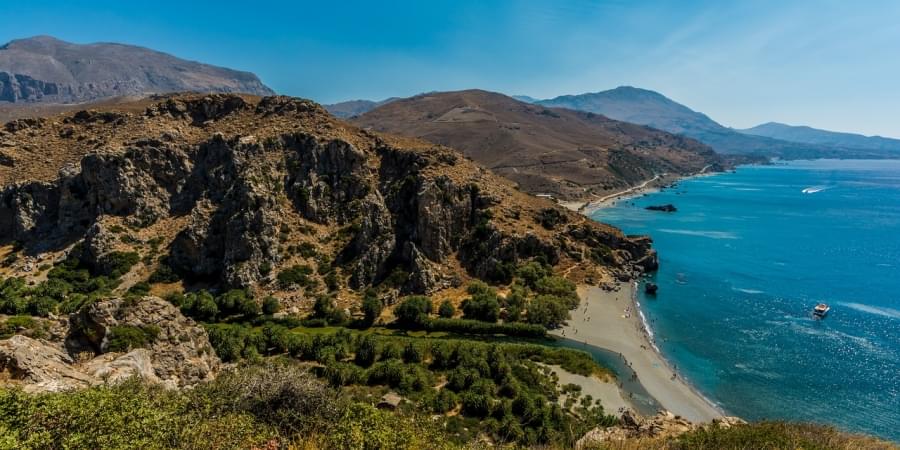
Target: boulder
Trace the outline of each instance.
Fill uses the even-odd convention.
[[[205,331],[192,320],[182,315],[178,308],[166,301],[157,297],[148,296],[137,300],[128,300],[116,298],[93,303],[70,317],[71,327],[66,344],[72,353],[87,350],[100,354],[107,353],[112,327],[131,327],[154,330],[156,335],[144,353],[137,353],[114,364],[110,361],[106,368],[93,366],[97,372],[117,374],[127,370],[136,373],[149,375],[148,359],[154,376],[166,384],[174,386],[185,386],[212,379],[222,364],[212,349]]]
[[[8,339],[0,341],[0,368],[13,383],[22,385],[25,392],[55,392],[87,387],[96,383],[97,379],[74,368],[72,358],[60,349],[34,339],[20,335],[15,335]]]

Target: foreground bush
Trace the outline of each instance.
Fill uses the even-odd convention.
[[[600,449],[609,450],[793,450],[797,449],[810,450],[896,450],[897,446],[874,438],[846,433],[829,426],[780,422],[761,422],[726,429],[722,428],[711,428],[692,431],[676,437],[652,439],[646,438],[600,444],[586,447],[586,450]]]
[[[147,385],[135,380],[115,386],[94,387],[80,391],[31,395],[16,389],[0,389],[0,449],[202,449],[283,448],[363,449],[388,448],[449,448],[450,444],[425,419],[396,415],[340,398],[335,390],[329,388],[294,364],[267,363],[223,374],[216,380],[189,390],[175,391]]]

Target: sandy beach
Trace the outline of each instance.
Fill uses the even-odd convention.
[[[667,410],[695,422],[706,422],[725,414],[704,398],[678,375],[673,379],[675,372],[651,344],[633,300],[634,285],[625,282],[617,292],[609,292],[593,286],[579,286],[580,306],[571,312],[571,318],[566,326],[550,333],[621,354],[637,374],[637,378],[651,396]]]
[[[588,201],[558,201],[560,205],[570,210],[581,213],[585,215],[590,215],[593,211],[614,205],[618,202],[642,196],[649,193],[657,192],[661,187],[690,178],[713,175],[716,173],[712,172],[706,172],[706,167],[697,174],[686,176],[681,176],[665,174],[659,174],[637,185],[621,191],[612,193],[602,196],[595,195],[596,198]]]

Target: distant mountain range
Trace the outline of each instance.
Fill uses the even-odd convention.
[[[350,120],[354,124],[380,131],[421,138],[462,151],[468,157],[502,175],[517,182],[524,191],[537,194],[543,193],[566,199],[589,198],[591,193],[599,194],[628,187],[653,178],[658,174],[680,175],[693,174],[703,170],[721,170],[725,165],[720,156],[707,146],[697,141],[651,128],[610,119],[601,115],[525,103],[501,94],[478,90],[430,93],[390,102]]]
[[[380,106],[399,99],[397,96],[380,101],[360,100],[354,100],[331,104],[327,104],[323,105],[329,113],[340,118],[351,118],[365,113]]]
[[[900,156],[900,140],[826,131],[805,127],[794,127],[770,122],[744,131],[723,126],[704,114],[693,110],[666,97],[658,92],[625,86],[602,92],[560,96],[552,99],[541,100],[525,95],[512,96],[516,100],[537,105],[595,113],[617,120],[647,126],[668,132],[690,137],[708,145],[720,153],[737,157],[778,157],[788,159],[823,158],[880,158]],[[371,110],[397,99],[393,98],[380,102],[362,100],[326,105],[327,109],[338,117],[348,118],[362,115]]]
[[[181,59],[171,55],[141,47],[112,43],[99,43],[82,45],[65,42],[49,36],[40,36],[12,41],[0,47],[0,103],[50,103],[57,104],[91,102],[108,98],[186,91],[210,93],[244,93],[256,95],[273,95],[274,91],[266,86],[252,73],[233,70]]]
[[[851,144],[850,139],[838,139],[844,134],[817,130],[816,137],[810,132],[778,130],[768,125],[748,130],[737,130],[723,126],[706,115],[689,108],[653,91],[631,87],[620,87],[607,91],[575,95],[567,95],[545,100],[537,100],[535,104],[566,108],[597,113],[619,120],[646,125],[663,130],[692,137],[711,146],[720,153],[731,154],[757,155],[792,159],[829,157],[840,158],[858,157],[869,158],[896,156],[894,147],[869,144],[861,146]]]
[[[818,129],[805,126],[793,126],[774,122],[770,122],[752,128],[738,131],[745,134],[767,137],[787,141],[839,148],[866,150],[882,152],[896,152],[900,155],[900,139],[887,138],[878,136],[866,136],[859,134],[836,132]]]

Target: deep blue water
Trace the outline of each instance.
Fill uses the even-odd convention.
[[[870,433],[900,442],[900,161],[848,161],[820,160],[765,166],[747,166],[730,173],[681,181],[676,187],[620,203],[594,213],[592,218],[621,227],[628,234],[650,234],[660,255],[661,269],[651,279],[660,285],[658,296],[641,300],[662,351],[697,388],[732,414],[749,419],[785,419],[830,423],[845,429]],[[825,320],[814,320],[809,311],[818,302],[827,302],[833,309]],[[674,213],[645,211],[645,205],[672,203],[679,209]]]

